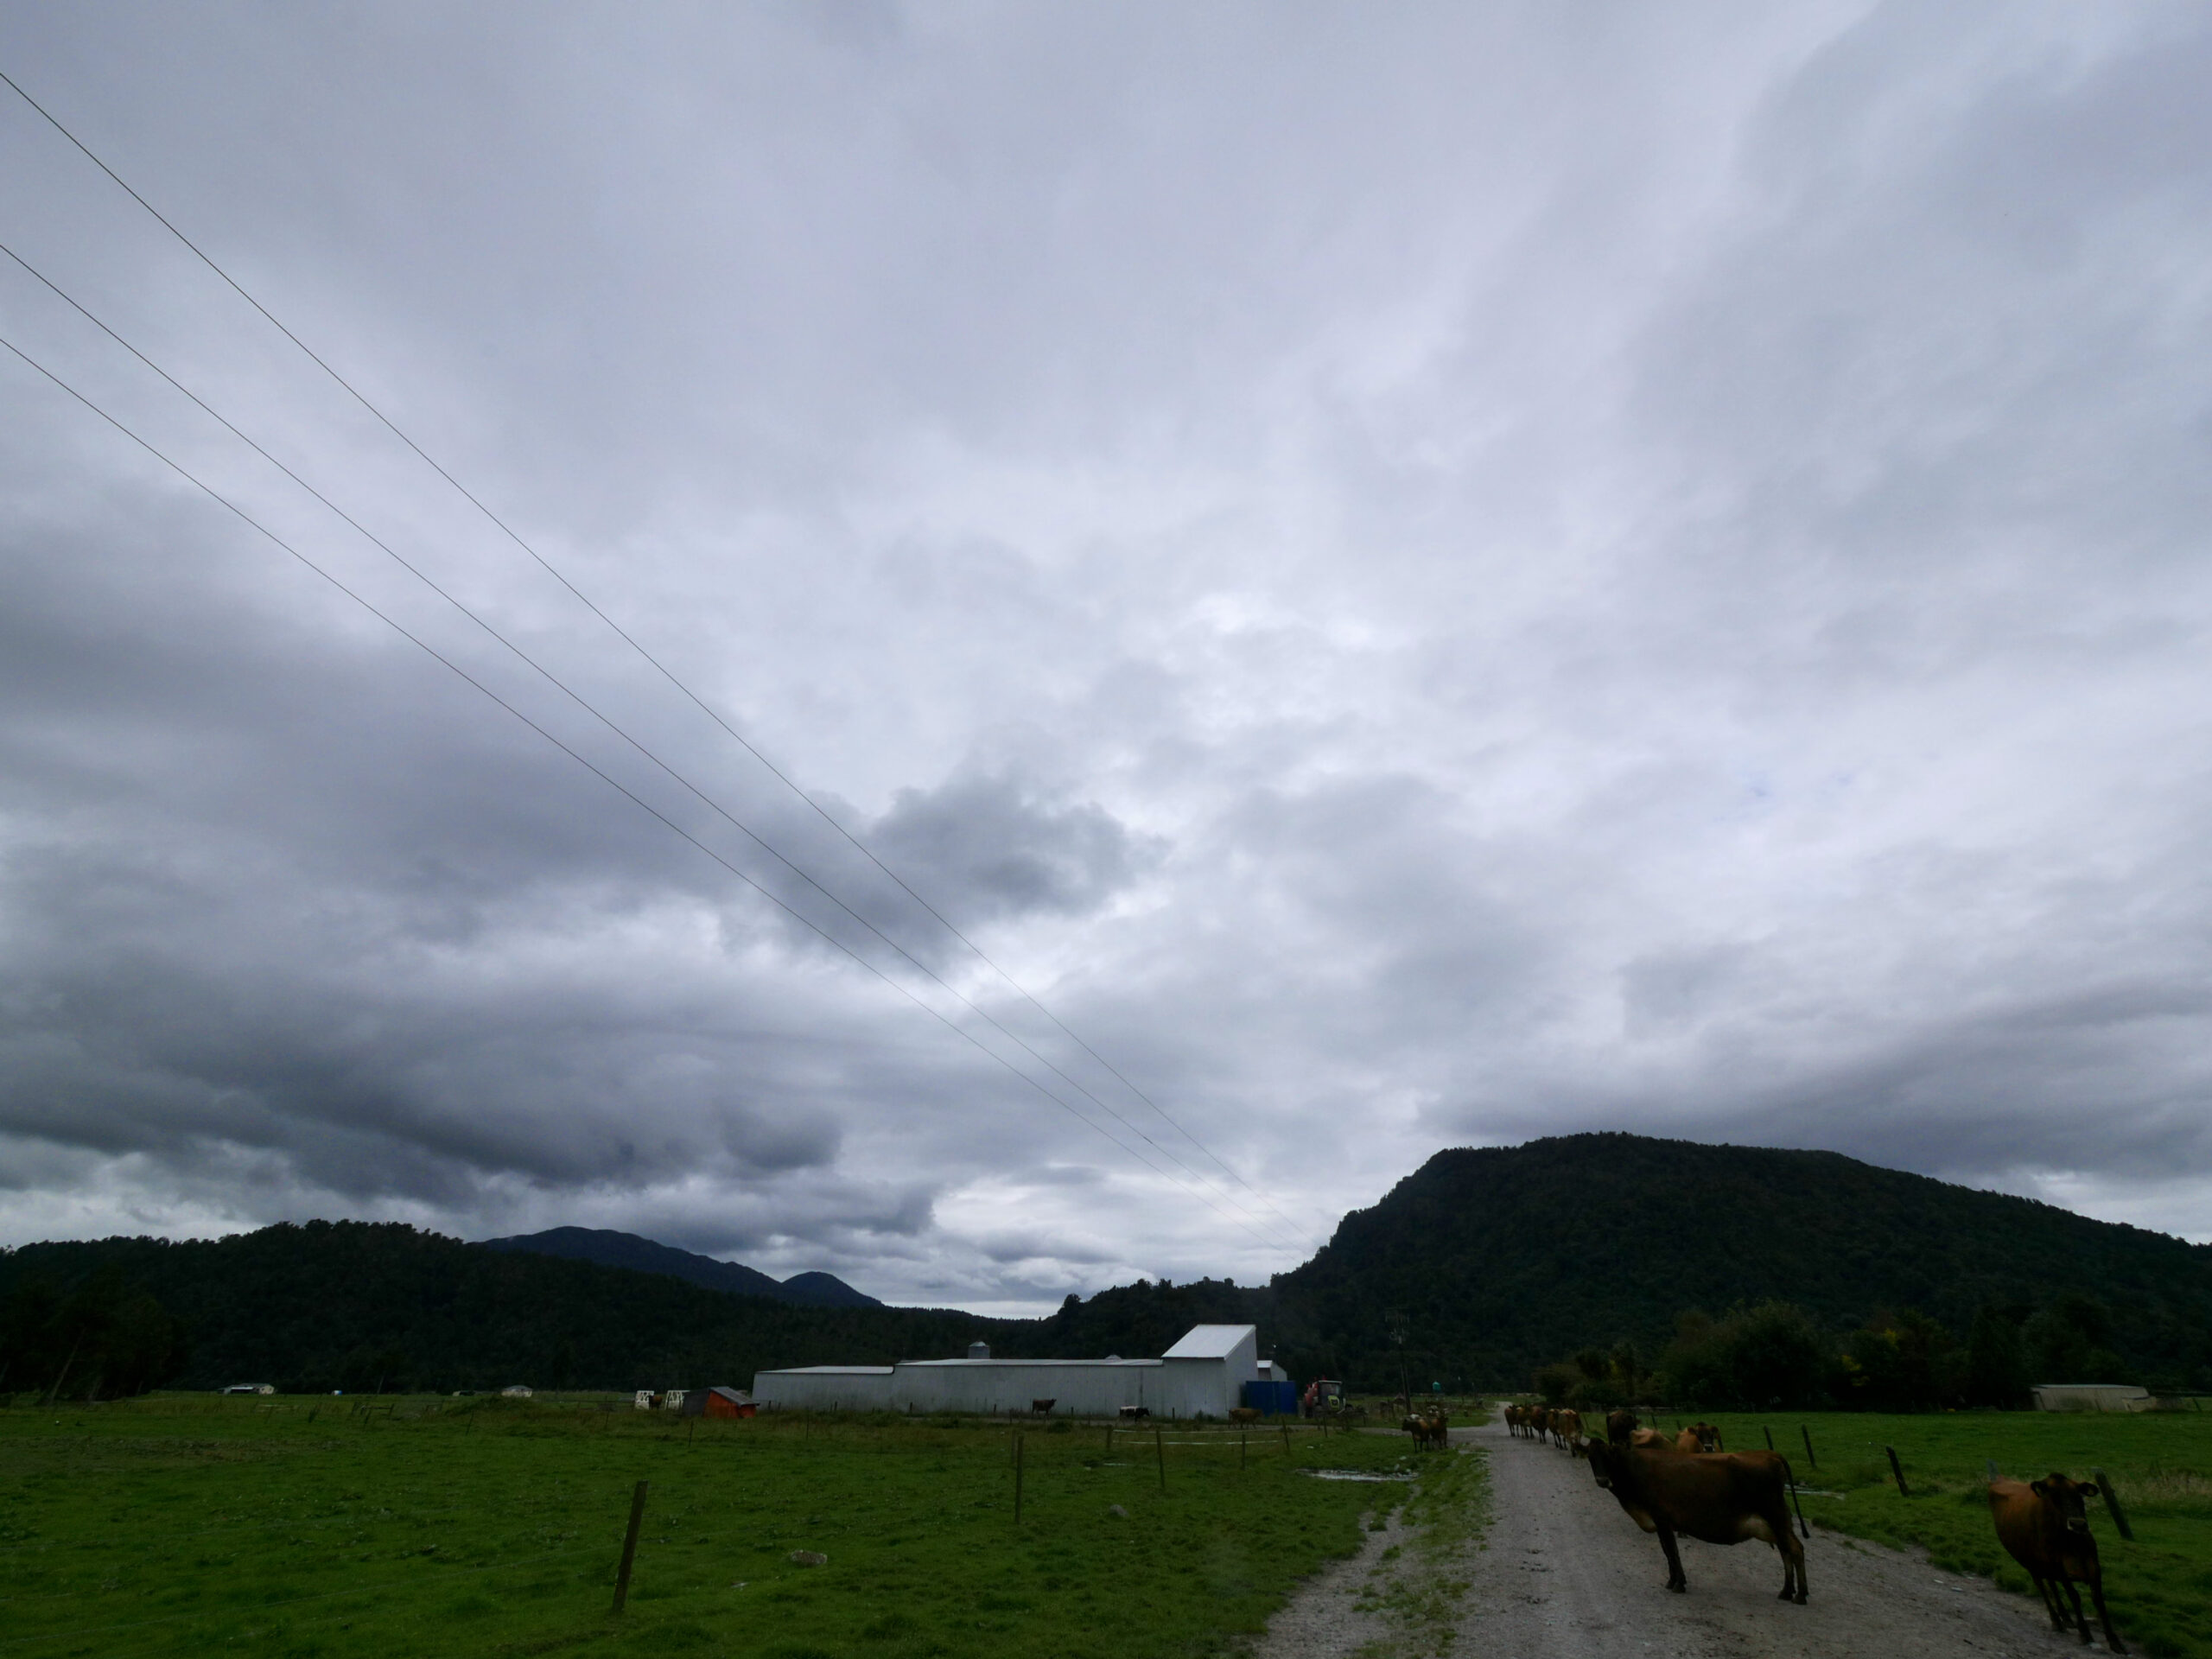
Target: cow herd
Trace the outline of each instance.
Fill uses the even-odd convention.
[[[1417,1450],[1449,1450],[1449,1417],[1441,1403],[1426,1403],[1417,1411],[1408,1411],[1401,1422],[1401,1428],[1412,1436]]]
[[[1641,1426],[1634,1413],[1618,1409],[1607,1414],[1603,1437],[1586,1436],[1580,1414],[1571,1408],[1509,1403],[1503,1411],[1510,1434],[1556,1446],[1587,1461],[1596,1481],[1643,1530],[1657,1535],[1669,1571],[1666,1588],[1681,1593],[1688,1588],[1676,1540],[1682,1535],[1726,1546],[1753,1538],[1774,1547],[1783,1559],[1782,1599],[1802,1605],[1808,1599],[1803,1540],[1810,1535],[1800,1507],[1791,1525],[1796,1491],[1789,1461],[1775,1451],[1726,1452],[1716,1427],[1698,1421],[1669,1436]],[[1987,1497],[1999,1541],[2033,1580],[2056,1630],[2076,1631],[2085,1646],[2092,1640],[2077,1585],[2087,1586],[2109,1651],[2127,1653],[2107,1612],[2096,1546],[2086,1519],[2085,1501],[2100,1495],[2097,1487],[2055,1474],[2037,1482],[1991,1479]]]

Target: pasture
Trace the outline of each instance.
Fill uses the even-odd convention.
[[[0,1659],[236,1654],[290,1659],[357,1655],[726,1654],[745,1659],[823,1659],[828,1655],[1178,1656],[1216,1653],[1262,1624],[1299,1577],[1357,1545],[1362,1513],[1410,1497],[1412,1485],[1315,1478],[1316,1471],[1410,1472],[1421,1467],[1404,1436],[1254,1428],[1241,1451],[1236,1430],[1167,1424],[1130,1430],[1033,1424],[1022,1434],[1022,1516],[1015,1522],[1012,1430],[984,1421],[767,1417],[747,1421],[690,1421],[583,1402],[377,1400],[366,1416],[350,1400],[157,1397],[104,1406],[0,1411]],[[633,1488],[652,1483],[626,1611],[609,1609]]]
[[[2057,1470],[2084,1480],[2096,1466],[2110,1475],[2136,1537],[2126,1542],[2101,1503],[2089,1510],[2115,1620],[2130,1646],[2157,1659],[2212,1659],[2212,1414],[2118,1414],[1964,1412],[1892,1416],[1855,1414],[1707,1414],[1732,1451],[1763,1447],[1769,1430],[1776,1448],[1789,1455],[1801,1484],[1805,1517],[1815,1526],[1892,1545],[1922,1547],[1941,1569],[1987,1577],[2030,1596],[2030,1581],[1997,1545],[1984,1494],[1987,1459],[2010,1478],[2034,1479]],[[1910,1495],[1899,1496],[1883,1447],[1896,1448]],[[1818,1467],[1808,1467],[1800,1427],[1810,1431]],[[1672,1428],[1676,1415],[1645,1414],[1656,1427]]]

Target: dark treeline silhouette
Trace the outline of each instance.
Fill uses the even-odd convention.
[[[1315,1258],[1262,1287],[1146,1281],[1074,1299],[1043,1320],[997,1320],[948,1310],[809,1306],[712,1289],[665,1274],[486,1249],[397,1224],[314,1222],[204,1243],[128,1239],[35,1244],[0,1254],[0,1392],[114,1393],[167,1382],[197,1388],[265,1381],[289,1389],[666,1387],[746,1382],[765,1367],[950,1357],[980,1338],[1003,1357],[1155,1356],[1195,1323],[1257,1323],[1262,1346],[1300,1379],[1332,1376],[1362,1389],[1513,1389],[1561,1355],[1577,1385],[1648,1395],[1662,1376],[1681,1400],[1938,1403],[2014,1400],[2031,1381],[2137,1381],[2162,1391],[2212,1389],[2212,1248],[1822,1154],[1705,1146],[1613,1134],[1439,1154],[1371,1208],[1349,1214]]]
[[[203,1243],[128,1239],[25,1246],[0,1259],[6,1320],[0,1390],[53,1388],[75,1326],[69,1313],[97,1284],[124,1310],[156,1306],[187,1338],[164,1355],[165,1364],[131,1373],[131,1382],[206,1388],[265,1381],[288,1391],[493,1389],[519,1382],[540,1388],[671,1387],[745,1380],[763,1365],[890,1362],[897,1358],[953,1353],[1004,1324],[953,1311],[822,1307],[718,1292],[670,1277],[536,1255],[496,1251],[397,1224],[312,1222]],[[96,1384],[80,1354],[60,1391],[78,1396]],[[122,1372],[110,1370],[105,1391],[122,1391]],[[34,1344],[18,1339],[17,1330],[45,1332]]]
[[[2035,1381],[2144,1383],[2146,1379],[2110,1347],[2114,1321],[2103,1304],[2078,1292],[2065,1292],[2040,1311],[1986,1306],[1977,1312],[1963,1342],[1945,1324],[1916,1310],[1879,1313],[1850,1332],[1826,1332],[1805,1310],[1777,1300],[1738,1309],[1718,1319],[1695,1310],[1677,1316],[1675,1338],[1646,1366],[1633,1343],[1586,1349],[1535,1371],[1533,1386],[1546,1402],[1588,1410],[1664,1402],[1687,1407],[1744,1409],[1784,1408],[1900,1412],[1978,1407],[2015,1409],[2026,1406]],[[2158,1393],[2180,1392],[2185,1378],[2151,1377]]]

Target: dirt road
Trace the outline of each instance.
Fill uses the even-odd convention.
[[[1755,1541],[1729,1548],[1681,1541],[1688,1594],[1666,1592],[1662,1552],[1593,1481],[1586,1464],[1547,1445],[1514,1439],[1499,1425],[1453,1433],[1455,1444],[1478,1446],[1489,1459],[1491,1520],[1483,1543],[1446,1571],[1469,1580],[1449,1652],[1516,1659],[1738,1659],[1751,1656],[1789,1656],[1791,1659],[2041,1659],[2082,1651],[2074,1638],[2055,1634],[2035,1601],[1933,1569],[1918,1558],[1815,1528],[1807,1547],[1809,1604],[1802,1607],[1777,1599],[1783,1573],[1777,1552]],[[1319,1576],[1274,1622],[1255,1651],[1260,1659],[1328,1659],[1401,1650],[1378,1601],[1384,1582],[1413,1555],[1384,1563],[1380,1548],[1397,1537],[1395,1529],[1363,1554]]]
[[[2037,1604],[1983,1581],[1941,1573],[1912,1556],[1846,1539],[1816,1527],[1806,1547],[1810,1601],[1802,1607],[1776,1599],[1783,1576],[1777,1552],[1756,1541],[1727,1548],[1681,1541],[1688,1594],[1666,1592],[1664,1560],[1656,1539],[1642,1532],[1592,1478],[1586,1464],[1547,1445],[1512,1439],[1500,1424],[1470,1433],[1490,1454],[1493,1517],[1485,1549],[1476,1553],[1459,1646],[1472,1651],[1541,1657],[1638,1656],[1639,1659],[1772,1654],[1816,1659],[1951,1659],[1955,1656],[2048,1656],[2080,1650],[2075,1640],[2054,1634]]]

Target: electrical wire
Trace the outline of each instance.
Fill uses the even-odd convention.
[[[997,1032],[1195,1180],[1206,1183],[1210,1179],[1154,1139],[934,970],[579,693],[460,599],[238,427],[10,246],[0,242],[0,251],[114,342],[385,555],[429,589],[784,867]],[[1224,1190],[1232,1206],[1255,1221],[1260,1219]]]
[[[275,315],[4,71],[0,70],[3,81],[65,139],[166,229],[211,271],[291,343],[675,688],[1052,1025],[1178,1134],[1306,1241],[1319,1248],[1313,1236],[1196,1136],[1065,1022],[815,799],[523,537]]]
[[[1224,1217],[1244,1227],[1271,1249],[1281,1247],[1242,1217],[1224,1209],[1202,1189],[1194,1188],[1125,1143],[960,1024],[832,934],[601,768],[424,639],[260,522],[2,334],[0,346],[61,391],[353,601],[739,880],[1100,1135]]]

